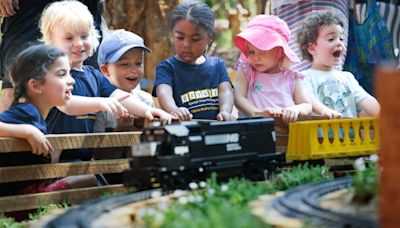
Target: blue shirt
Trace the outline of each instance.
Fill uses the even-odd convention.
[[[191,113],[194,119],[216,119],[216,117],[219,112],[219,105],[218,88],[221,83],[226,81],[230,82],[230,79],[227,73],[226,67],[222,59],[217,57],[205,56],[205,62],[198,65],[185,63],[180,61],[174,56],[160,63],[156,68],[156,74],[155,83],[153,89],[153,96],[157,96],[156,91],[157,86],[161,84],[166,84],[172,87],[174,101],[178,107],[186,107]]]
[[[46,122],[38,110],[33,104],[29,103],[22,103],[11,107],[4,112],[0,114],[0,121],[5,123],[16,124],[29,124],[34,126],[38,129],[45,134],[47,135]],[[33,164],[50,163],[50,158],[46,157],[35,155],[30,152],[21,152],[19,153],[0,153],[0,167],[4,166],[26,165]]]
[[[42,132],[45,134],[47,134],[46,122],[38,110],[33,104],[29,103],[22,103],[15,106],[10,107],[9,109],[4,112],[0,114],[0,121],[5,123],[18,124],[30,124],[36,127]]]
[[[75,80],[74,88],[72,92],[73,95],[77,95],[91,97],[108,97],[118,88],[113,85],[96,69],[90,66],[84,66],[82,71],[71,70],[71,75]],[[71,116],[65,114],[56,108],[53,108],[46,119],[49,134],[81,133],[93,133],[94,124],[96,117],[96,113],[90,113],[85,115]],[[61,159],[74,159],[76,158],[84,160],[91,160],[91,152],[88,150],[79,150],[83,153],[78,152],[74,153],[70,151],[61,154]]]

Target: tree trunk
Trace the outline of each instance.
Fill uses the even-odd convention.
[[[179,2],[179,0],[148,0],[144,1],[138,0],[107,0],[104,16],[110,30],[119,29],[124,29],[135,33],[141,36],[144,40],[146,45],[153,51],[145,56],[145,77],[153,81],[155,76],[155,68],[158,63],[174,54],[171,42],[171,30],[169,21],[170,14],[174,8]]]

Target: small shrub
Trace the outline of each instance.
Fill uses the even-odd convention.
[[[378,194],[379,186],[379,182],[378,175],[379,177],[378,156],[376,155],[371,155],[369,159],[359,158],[355,161],[354,166],[356,172],[353,178],[353,201],[361,203],[367,203],[374,198]]]
[[[284,171],[276,176],[271,182],[272,187],[278,191],[281,191],[289,189],[293,187],[308,183],[314,183],[319,182],[325,180],[333,179],[333,174],[330,172],[328,167],[324,166],[310,166],[306,163],[303,165],[300,164],[294,167],[289,170]]]
[[[215,173],[206,183],[192,184],[193,191],[178,197],[176,201],[170,205],[165,202],[160,202],[157,206],[144,208],[139,212],[139,216],[144,223],[146,227],[248,227],[263,227],[267,226],[255,219],[248,206],[248,202],[255,199],[259,196],[265,194],[272,194],[278,191],[287,189],[299,185],[333,178],[327,167],[310,167],[307,165],[299,165],[291,170],[285,171],[268,181],[255,183],[245,179],[233,178],[226,183],[218,184]],[[199,185],[206,188],[197,191]]]

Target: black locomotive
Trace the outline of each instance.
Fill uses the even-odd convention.
[[[192,182],[204,181],[213,172],[217,173],[218,179],[223,180],[237,176],[241,176],[253,180],[259,180],[265,178],[266,171],[273,171],[285,163],[285,154],[275,151],[275,143],[274,120],[270,118],[257,118],[255,119],[245,119],[227,122],[210,122],[194,121],[162,126],[155,126],[144,129],[141,144],[134,146],[132,153],[133,159],[128,170],[124,174],[124,185],[133,186],[139,190],[160,187],[165,190],[184,189]]]

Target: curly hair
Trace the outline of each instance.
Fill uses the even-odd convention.
[[[319,29],[322,27],[332,25],[332,24],[337,25],[344,27],[344,23],[343,22],[338,15],[328,11],[325,12],[318,12],[307,18],[299,32],[297,34],[297,42],[302,54],[303,58],[311,62],[313,61],[312,55],[308,52],[308,48],[310,43],[316,43],[319,33]]]

